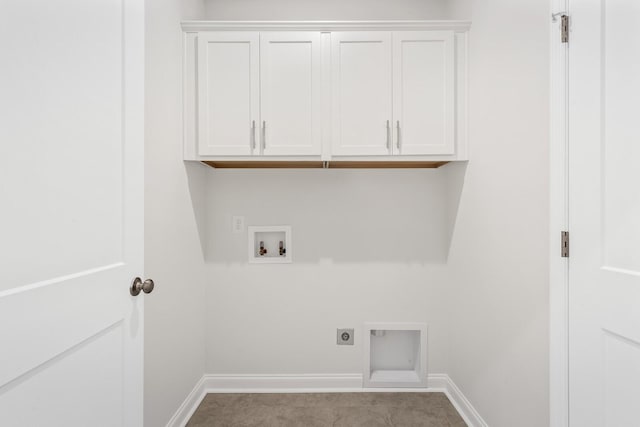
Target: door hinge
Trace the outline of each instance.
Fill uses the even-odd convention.
[[[561,257],[569,257],[569,232],[567,231],[561,231]]]
[[[561,27],[561,42],[564,43],[568,43],[569,41],[569,16],[567,15],[562,15],[561,18],[560,29]]]

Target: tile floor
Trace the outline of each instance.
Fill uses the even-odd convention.
[[[198,408],[188,423],[188,427],[220,426],[231,427],[247,427],[251,426],[278,427],[298,426],[311,427],[359,427],[375,427],[379,426],[394,427],[465,427],[466,425],[446,396],[442,393],[395,393],[377,392],[375,393],[310,393],[288,394],[208,394]]]

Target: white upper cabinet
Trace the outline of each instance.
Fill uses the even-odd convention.
[[[467,36],[470,23],[462,21],[442,21],[248,22],[195,22],[183,22],[185,55],[184,72],[184,118],[185,158],[234,167],[233,161],[245,161],[245,167],[260,163],[280,168],[285,161],[298,166],[310,165],[295,162],[307,161],[318,167],[342,167],[353,162],[387,162],[390,168],[397,161],[430,163],[435,166],[451,161],[468,159],[466,123],[467,87]]]
[[[391,155],[392,97],[392,49],[390,32],[359,32],[335,32],[331,34],[332,118],[332,155]]]
[[[260,37],[261,111],[261,149],[263,155],[321,155],[321,49],[319,32],[261,32]]]
[[[393,105],[394,137],[393,154],[410,155],[452,154],[455,152],[455,92],[454,31],[400,31],[393,33]]]
[[[332,155],[416,155],[453,154],[455,150],[455,98],[454,31],[399,31],[395,32],[341,32],[332,34],[333,147]]]
[[[198,137],[198,154],[202,156],[221,155],[251,155],[254,150],[256,138],[256,127],[259,121],[259,32],[203,32],[198,35],[197,47]]]

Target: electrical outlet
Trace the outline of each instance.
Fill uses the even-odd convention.
[[[245,226],[245,220],[244,216],[233,216],[232,221],[232,229],[233,233],[240,233],[244,232]]]
[[[346,329],[337,329],[337,345],[353,345],[354,343],[354,329],[352,328],[348,328]]]

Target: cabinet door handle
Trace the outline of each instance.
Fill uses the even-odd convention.
[[[251,146],[252,150],[254,150],[256,145],[255,123],[255,120],[252,121],[251,130]]]
[[[401,145],[401,132],[400,121],[398,120],[396,124],[397,130],[397,145],[398,153],[400,153]]]
[[[262,148],[265,149],[266,149],[266,121],[263,121],[262,124]]]
[[[390,122],[388,119],[386,122],[386,146],[388,150],[391,150],[391,147],[390,142],[391,144],[390,137]]]

